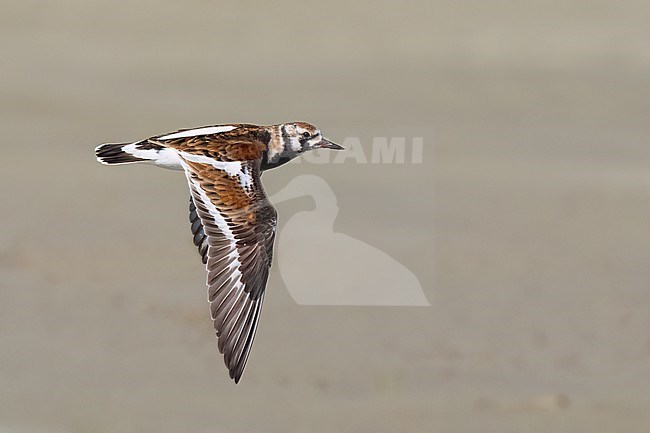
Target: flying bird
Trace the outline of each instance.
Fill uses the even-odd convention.
[[[194,242],[207,269],[208,302],[218,341],[218,350],[222,353],[231,378],[238,384],[248,359],[259,319],[273,254],[273,246],[277,222],[277,213],[267,196],[261,182],[261,174],[266,170],[277,167],[310,150],[321,148],[343,150],[343,147],[323,137],[320,130],[305,121],[266,126],[249,124],[228,124],[187,129],[155,136],[131,143],[109,143],[98,146],[95,150],[97,160],[106,165],[130,164],[143,162],[166,168],[184,171],[190,189],[189,216]]]

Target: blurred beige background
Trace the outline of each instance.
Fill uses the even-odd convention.
[[[0,182],[0,432],[469,432],[647,432],[650,425],[650,43],[648,1],[571,1],[295,2],[117,2],[68,0],[59,2],[5,1],[0,16],[2,163]],[[256,342],[242,383],[232,384],[216,348],[205,299],[204,272],[189,235],[186,186],[182,174],[148,167],[102,167],[94,161],[93,147],[105,141],[128,141],[184,127],[231,122],[273,123],[299,119],[314,122],[334,139],[359,136],[365,146],[373,136],[423,135],[425,147],[422,164],[293,164],[264,176],[268,191],[277,192],[298,174],[314,173],[327,181],[338,198],[339,215],[333,228],[382,250],[412,270],[422,284],[432,307],[316,307],[295,305],[274,268]],[[307,198],[278,205],[282,219],[314,205]],[[296,245],[307,252],[319,245]]]

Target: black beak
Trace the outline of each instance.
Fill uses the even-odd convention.
[[[325,138],[321,138],[323,139],[312,147],[317,148],[324,148],[336,150],[345,150],[345,148],[337,144],[332,142]]]

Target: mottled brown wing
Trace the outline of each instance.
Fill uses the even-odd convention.
[[[246,161],[251,161],[262,158],[262,154],[270,138],[268,131],[256,125],[238,124],[196,128],[189,130],[182,130],[174,133],[147,139],[153,144],[175,149],[181,152],[209,157],[217,161],[229,162]],[[221,128],[234,128],[223,132],[205,134],[200,131],[218,130]]]
[[[255,334],[271,264],[277,214],[263,190],[260,179],[260,160],[255,161],[219,163],[217,169],[214,165],[187,161],[184,165],[192,196],[191,215],[195,212],[201,226],[193,223],[194,240],[201,253],[203,246],[207,244],[207,250],[203,256],[207,271],[208,299],[210,303],[211,313],[218,339],[218,347],[235,382],[239,381],[247,361]]]

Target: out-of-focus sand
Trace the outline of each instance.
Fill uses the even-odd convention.
[[[0,160],[0,432],[449,432],[646,432],[650,423],[650,123],[650,37],[647,1],[494,2],[360,2],[221,4],[209,1],[120,3],[72,0],[60,2],[8,2],[0,16],[2,150]],[[276,192],[297,174],[314,173],[326,179],[336,194],[340,211],[335,229],[379,248],[409,267],[420,278],[432,308],[310,307],[293,304],[275,266],[259,331],[244,379],[237,387],[228,378],[208,320],[202,267],[188,235],[186,186],[182,174],[148,167],[102,167],[94,161],[92,148],[100,142],[129,140],[182,127],[234,121],[272,123],[296,119],[313,120],[334,139],[348,136],[425,135],[424,164],[293,164],[264,177],[269,192]],[[284,217],[311,204],[303,200],[278,207]]]

